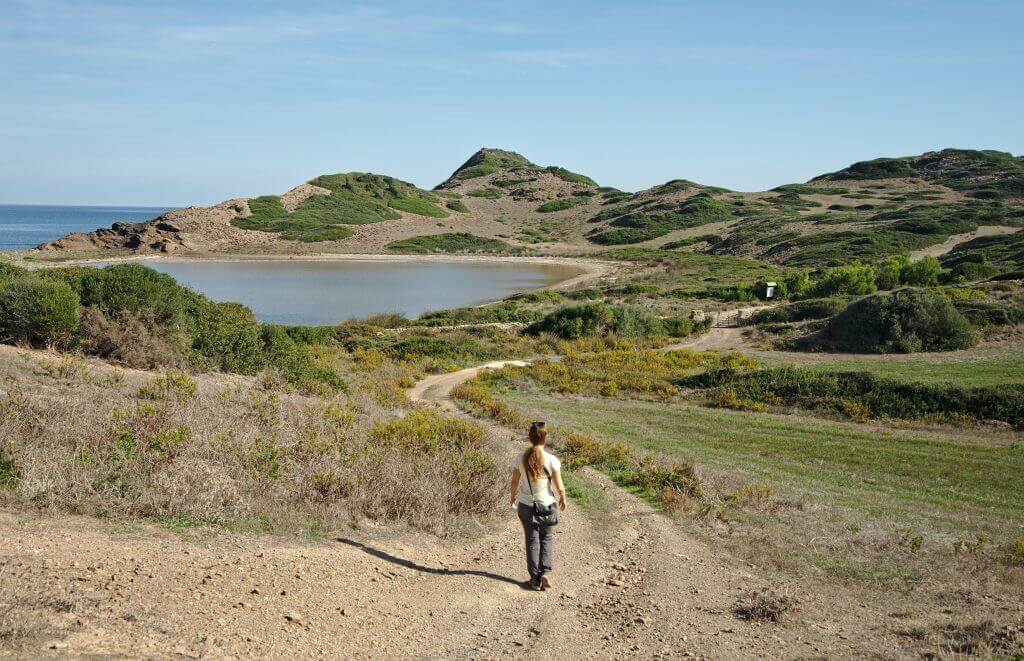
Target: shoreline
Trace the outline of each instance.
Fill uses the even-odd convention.
[[[485,255],[437,254],[348,253],[268,254],[194,253],[180,255],[143,254],[102,257],[89,257],[49,262],[30,260],[26,259],[28,251],[11,251],[15,263],[28,269],[86,265],[99,263],[160,261],[183,263],[216,262],[280,262],[284,261],[323,262],[346,261],[350,262],[395,263],[421,262],[426,263],[471,263],[538,264],[574,269],[579,272],[545,286],[529,290],[563,290],[617,273],[625,266],[619,262],[581,257]]]

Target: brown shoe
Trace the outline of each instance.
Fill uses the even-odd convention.
[[[541,591],[551,588],[551,583],[549,579],[546,575],[542,575],[539,579],[538,583]]]

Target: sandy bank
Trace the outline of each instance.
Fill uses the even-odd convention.
[[[11,253],[18,264],[27,268],[49,268],[63,266],[86,265],[99,263],[160,261],[181,263],[198,262],[273,262],[292,261],[315,262],[350,261],[356,262],[393,263],[421,262],[426,263],[485,263],[536,264],[562,267],[576,272],[545,288],[550,289],[566,289],[614,274],[624,267],[618,262],[576,257],[479,255],[443,255],[439,254],[421,255],[344,253],[328,253],[293,255],[270,254],[266,255],[248,255],[213,253],[195,253],[187,255],[166,256],[149,254],[75,259],[48,262],[24,260],[26,253]]]

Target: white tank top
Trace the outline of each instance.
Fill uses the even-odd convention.
[[[523,460],[528,450],[517,455],[517,464],[520,475],[518,490],[518,502],[529,506],[533,505],[535,501],[543,505],[550,505],[554,503],[555,499],[550,481],[547,474],[543,474],[537,479],[528,480],[525,469]],[[551,475],[560,470],[560,460],[554,455],[542,449],[545,467]]]

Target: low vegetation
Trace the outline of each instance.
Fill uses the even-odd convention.
[[[602,212],[599,217],[612,219],[609,226],[613,229],[598,229],[591,233],[590,240],[601,245],[613,245],[625,243],[636,243],[663,236],[673,230],[690,228],[730,218],[730,214],[727,204],[703,192],[677,203],[655,201],[638,206],[632,204]]]
[[[184,526],[213,525],[249,531],[294,533],[327,529],[346,521],[400,522],[441,533],[465,516],[490,514],[506,476],[497,470],[498,449],[477,424],[427,411],[404,411],[402,401],[384,389],[391,365],[353,366],[351,396],[302,397],[280,391],[269,376],[250,386],[230,386],[172,371],[144,382],[88,365],[37,375],[28,359],[4,366],[4,381],[18,385],[0,397],[0,439],[32,439],[31,443],[16,441],[2,445],[9,478],[0,498],[30,509],[101,515],[125,515],[175,521]],[[51,396],[59,399],[61,406],[52,406]]]
[[[312,195],[291,212],[287,212],[276,195],[249,199],[250,216],[233,219],[232,224],[243,229],[279,233],[281,238],[309,242],[345,239],[353,234],[345,225],[358,225],[402,218],[394,209],[431,217],[444,217],[448,214],[436,204],[437,197],[406,182],[385,176],[361,173],[323,175],[309,183],[332,191],[329,195]]]
[[[392,242],[386,246],[389,251],[408,254],[451,253],[473,253],[477,252],[496,253],[505,253],[515,251],[510,245],[498,239],[477,236],[467,233],[446,233],[442,234],[419,236]]]
[[[656,336],[680,337],[707,330],[710,324],[683,317],[671,318],[658,318],[641,309],[628,306],[618,306],[601,303],[590,303],[565,307],[551,313],[527,327],[525,332],[535,335],[546,333],[565,339],[578,339],[597,336],[611,336],[637,338]]]
[[[714,369],[679,381],[677,386],[705,390],[718,402],[726,389],[734,402],[757,402],[773,406],[792,406],[840,414],[862,421],[882,418],[916,420],[950,421],[959,424],[995,421],[1024,429],[1024,385],[983,387],[963,387],[947,383],[927,384],[903,381],[877,376],[867,372],[818,371],[785,367],[765,370]]]
[[[91,354],[134,367],[186,367],[252,374],[269,367],[277,369],[291,382],[304,388],[340,388],[344,384],[332,373],[317,366],[308,348],[272,327],[260,325],[246,307],[231,303],[215,303],[177,284],[173,278],[137,264],[121,264],[102,269],[71,267],[13,274],[0,283],[0,310],[9,311],[0,323],[4,341],[35,346],[57,346],[68,349],[79,347]]]
[[[588,200],[584,197],[569,197],[553,200],[545,203],[536,208],[539,213],[548,213],[565,210],[584,203]]]
[[[852,303],[842,312],[832,318],[822,332],[820,339],[822,345],[834,350],[856,353],[909,353],[921,351],[947,351],[971,347],[976,340],[974,329],[964,316],[945,298],[928,290],[908,288],[862,298]]]
[[[588,186],[597,187],[597,182],[587,176],[573,172],[561,167],[555,166],[550,166],[544,169],[564,181],[577,184],[583,184]]]
[[[455,171],[451,178],[462,180],[470,180],[498,172],[502,170],[519,167],[530,167],[534,165],[527,159],[516,152],[497,149],[484,148],[480,150]]]

